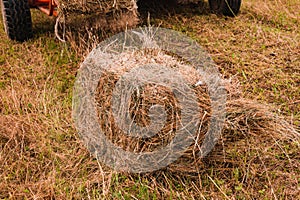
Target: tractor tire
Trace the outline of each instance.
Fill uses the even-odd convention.
[[[226,16],[235,17],[239,12],[241,5],[241,0],[209,0],[209,3],[211,11],[216,14],[222,14]]]
[[[18,41],[21,42],[25,41],[33,37],[32,27],[32,23],[30,9],[28,2],[28,0],[0,0],[1,2],[2,12],[5,31],[8,37],[12,40]]]

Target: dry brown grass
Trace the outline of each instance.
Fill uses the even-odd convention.
[[[239,82],[232,81],[233,85],[240,83],[241,90],[231,89],[233,96],[228,103],[235,112],[228,110],[226,131],[213,153],[199,164],[198,172],[184,173],[179,170],[165,169],[151,174],[141,175],[120,174],[111,171],[91,157],[79,139],[72,124],[71,107],[72,88],[79,58],[54,39],[53,34],[47,32],[47,28],[36,38],[22,45],[6,40],[2,27],[0,33],[0,197],[4,199],[81,199],[200,199],[299,199],[300,175],[299,139],[284,137],[286,130],[278,129],[278,124],[282,127],[299,126],[300,120],[300,100],[299,19],[300,4],[298,0],[284,1],[259,1],[245,0],[240,14],[236,19],[221,18],[209,14],[204,10],[193,9],[189,12],[181,12],[157,15],[152,23],[182,31],[194,38],[207,49],[217,63],[222,74],[227,78],[234,76]],[[40,28],[49,22],[36,13],[34,23]],[[273,134],[274,129],[281,132],[281,134]],[[257,101],[264,104],[258,106]],[[278,113],[280,124],[273,122],[278,122]],[[266,107],[264,103],[269,103]],[[239,100],[234,99],[238,96]]]

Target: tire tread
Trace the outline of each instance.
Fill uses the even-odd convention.
[[[14,40],[22,42],[27,40],[33,37],[31,15],[28,0],[1,0],[0,1],[2,1],[2,11],[5,30],[8,36],[11,40]]]

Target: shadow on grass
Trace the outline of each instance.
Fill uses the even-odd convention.
[[[140,16],[142,23],[146,23],[149,14],[151,18],[160,19],[162,19],[166,17],[178,15],[184,15],[188,16],[199,15],[208,15],[210,12],[208,2],[201,0],[196,3],[191,3],[181,4],[176,2],[179,0],[151,0],[153,1],[147,0],[142,0],[138,1],[138,8],[140,15]]]
[[[33,26],[33,31],[34,35],[36,38],[40,37],[44,35],[54,34],[55,17],[52,17],[48,16],[40,11],[36,9],[31,9],[32,22]]]

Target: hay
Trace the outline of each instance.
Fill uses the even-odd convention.
[[[64,13],[69,14],[73,13],[80,14],[84,14],[103,13],[108,13],[123,10],[131,10],[133,9],[136,2],[133,0],[82,0],[58,0],[60,10]]]
[[[122,31],[128,28],[134,27],[139,23],[136,0],[100,0],[96,1],[90,0],[58,0],[59,15],[57,19],[56,34],[59,39],[69,41],[73,49],[75,49],[79,55],[86,54],[108,35]]]
[[[116,124],[111,110],[112,94],[116,83],[124,73],[138,66],[142,66],[148,64],[161,64],[177,70],[181,72],[190,85],[195,85],[201,78],[196,71],[191,71],[191,69],[182,63],[179,62],[171,56],[160,51],[158,52],[137,52],[133,55],[125,53],[120,54],[113,65],[116,65],[120,67],[114,67],[109,70],[100,78],[96,96],[96,101],[98,106],[99,122],[107,137],[116,145],[133,152],[142,152],[146,151],[151,152],[156,150],[169,143],[174,137],[176,130],[176,122],[180,121],[180,107],[172,92],[169,88],[163,86],[159,86],[150,83],[140,90],[135,92],[131,98],[130,107],[131,116],[135,119],[136,123],[142,126],[146,126],[150,124],[150,119],[148,115],[148,111],[152,105],[157,104],[162,105],[167,112],[167,118],[166,123],[162,129],[158,132],[156,136],[147,139],[128,137],[128,135],[124,135],[120,129]],[[205,87],[198,86],[196,92],[198,99],[199,106],[203,109],[203,113],[199,114],[198,118],[204,119],[203,120],[204,127],[206,127],[209,119],[209,115],[204,113],[209,113],[210,107],[209,108],[210,101]],[[201,129],[202,137],[207,129]],[[122,59],[127,61],[123,63]],[[118,61],[118,60],[122,62],[122,65]]]
[[[150,83],[138,92],[132,94],[130,105],[130,114],[137,124],[144,126],[149,125],[149,108],[154,104],[162,105],[167,111],[167,119],[162,129],[153,137],[144,139],[140,138],[130,137],[122,132],[116,123],[111,109],[112,93],[116,83],[123,74],[136,67],[148,64],[158,64],[175,69],[182,74],[188,85],[193,86],[199,81],[204,79],[195,71],[191,70],[188,64],[160,50],[143,50],[132,53],[125,52],[115,56],[113,62],[108,64],[106,72],[102,75],[98,85],[95,101],[97,105],[98,119],[101,127],[107,137],[114,145],[131,152],[151,152],[163,147],[171,141],[176,133],[176,122],[180,121],[180,107],[174,96],[170,90],[161,86],[154,85]],[[277,115],[269,106],[260,104],[258,102],[240,97],[240,91],[238,87],[238,82],[226,82],[228,98],[226,106],[227,115],[221,139],[213,152],[211,152],[208,159],[216,161],[225,159],[225,151],[228,151],[241,141],[244,141],[239,148],[247,150],[247,138],[255,138],[256,142],[274,143],[274,141],[283,141],[294,142],[299,140],[300,136],[299,131],[294,128],[292,124],[288,123],[284,118]],[[209,125],[211,115],[210,100],[207,89],[207,86],[202,84],[192,88],[198,98],[198,105],[201,111],[196,118],[201,119],[201,123],[197,129],[197,139],[185,152],[177,162],[170,165],[168,169],[172,171],[187,172],[198,172],[203,164],[203,159],[199,157],[200,148]],[[105,57],[105,52],[102,56],[103,60]]]

